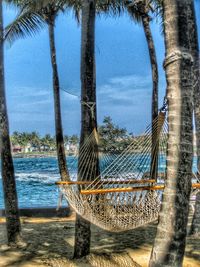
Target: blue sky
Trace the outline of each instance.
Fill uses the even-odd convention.
[[[141,26],[134,23],[127,15],[116,18],[106,17],[102,16],[97,18],[96,25],[96,47],[97,83],[97,95],[98,123],[102,122],[104,116],[110,115],[116,124],[126,128],[131,132],[137,134],[144,131],[146,126],[150,122],[151,106],[151,93],[152,89],[151,76],[151,71],[147,46],[143,30]],[[6,88],[10,127],[10,131],[37,131],[42,135],[46,133],[54,134],[54,118],[53,105],[52,74],[50,62],[48,35],[46,27],[36,36],[16,41],[11,47],[5,43],[5,60]],[[80,29],[71,13],[67,13],[58,17],[56,24],[56,41],[58,62],[61,87],[66,90],[74,94],[80,95]],[[61,91],[63,126],[65,134],[79,133],[80,127],[80,99]],[[154,38],[159,66],[159,92],[160,106],[166,89],[164,73],[162,67],[164,56],[164,43],[163,38],[160,33],[160,27],[159,23],[152,23],[151,26]],[[4,11],[4,24],[6,25],[16,16],[16,11],[5,6]],[[198,25],[200,25],[200,4],[198,0],[197,11]]]

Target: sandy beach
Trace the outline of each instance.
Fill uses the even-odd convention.
[[[118,266],[123,267],[129,267],[140,266],[144,267],[148,266],[148,263],[152,246],[156,231],[156,222],[150,224],[130,231],[119,233],[110,233],[98,228],[93,225],[92,230],[91,255],[82,260],[76,261],[72,260],[74,239],[74,223],[75,215],[73,214],[67,218],[21,218],[22,224],[22,230],[24,241],[28,244],[23,248],[12,249],[5,245],[6,241],[5,230],[5,220],[1,218],[0,225],[0,256],[0,267],[40,267],[44,266],[59,267],[83,267],[114,267]],[[184,267],[196,267],[200,266],[200,238],[189,236],[187,239],[187,244],[184,261]]]

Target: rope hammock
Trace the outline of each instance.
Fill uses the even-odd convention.
[[[131,143],[120,153],[116,149],[114,144],[105,148],[100,137],[95,129],[87,138],[79,151],[78,159],[71,159],[69,170],[71,180],[67,182],[59,182],[57,183],[61,191],[69,203],[77,213],[94,224],[106,230],[113,232],[124,231],[145,225],[157,219],[160,210],[162,193],[164,187],[166,171],[166,149],[168,133],[168,127],[166,119],[166,113],[164,109],[160,111],[157,118],[153,121],[153,125],[148,126],[144,134],[133,138]]]

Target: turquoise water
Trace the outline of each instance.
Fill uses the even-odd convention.
[[[58,201],[59,197],[59,192],[55,182],[59,180],[59,175],[57,162],[56,158],[25,158],[21,159],[14,159],[15,172],[17,187],[18,195],[19,207],[46,207],[57,206]],[[2,185],[2,181],[0,177],[0,208],[4,208]],[[72,157],[68,157],[67,160],[68,167],[72,166],[72,163],[77,165],[77,160]],[[159,170],[162,173],[165,169],[165,164],[164,159],[162,166]],[[150,159],[149,162],[146,166],[146,170],[142,169],[146,172],[149,168]],[[196,161],[194,158],[194,165],[193,169],[195,172]],[[63,201],[63,205],[67,205],[67,203]],[[107,168],[104,165],[101,169]],[[124,168],[127,169],[127,164]],[[143,170],[138,169],[138,172]]]
[[[26,158],[21,159],[14,159],[15,173],[17,186],[19,206],[21,207],[36,207],[57,206],[59,196],[59,192],[57,187],[55,183],[59,178],[58,167],[56,158],[32,158],[30,159]],[[2,185],[2,181],[0,178],[0,209],[4,206],[3,198]]]

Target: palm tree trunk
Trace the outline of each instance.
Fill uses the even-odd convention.
[[[80,150],[85,141],[90,135],[94,129],[97,129],[96,108],[96,85],[95,62],[95,12],[96,0],[83,0],[82,3],[82,17],[81,58],[81,104],[82,102],[81,111],[81,125]],[[75,232],[75,239],[74,258],[80,258],[84,256],[89,254],[90,250],[90,223],[84,219],[77,215],[76,219]],[[90,170],[95,169],[97,173],[93,173],[94,178],[97,177],[99,169],[98,164],[98,156],[95,161],[88,163],[90,164],[86,167]],[[82,177],[80,168],[78,178],[79,179],[90,180],[92,176],[90,171],[90,176],[86,177]],[[85,156],[89,157],[91,155],[79,155],[79,166],[81,165],[80,163]],[[91,110],[90,105],[93,106],[94,110]],[[97,165],[94,169],[92,165],[93,164]],[[97,149],[93,147],[92,150]]]
[[[192,80],[193,72],[192,64],[193,60],[190,52],[189,37],[189,27],[190,21],[187,20],[188,3],[193,0],[163,0],[164,11],[165,33],[166,56],[165,65],[167,84],[167,95],[169,107],[168,121],[169,125],[169,136],[167,152],[167,181],[163,196],[162,208],[159,217],[159,222],[156,236],[152,252],[149,266],[154,267],[173,266],[177,267],[182,265],[185,247],[186,234],[189,209],[189,202],[191,187],[193,149],[192,142],[193,137],[192,134],[193,88],[192,90],[193,82]]]
[[[58,73],[56,55],[55,39],[54,32],[54,17],[52,14],[51,19],[48,20],[49,34],[50,47],[51,59],[53,74],[53,86],[54,100],[55,120],[56,141],[57,155],[58,159],[59,173],[60,171],[61,180],[64,181],[69,180],[69,175],[67,167],[65,152],[64,145],[64,141],[62,125],[61,111],[60,96],[60,89]]]
[[[158,149],[159,145],[158,145],[156,132],[155,125],[155,121],[153,121],[157,118],[158,114],[158,68],[156,54],[153,38],[150,27],[150,19],[148,15],[144,14],[143,16],[142,14],[142,21],[145,34],[148,46],[149,53],[151,65],[152,73],[153,90],[152,91],[152,142],[151,163],[151,179],[157,179],[158,165]]]
[[[189,9],[188,16],[189,16],[191,20],[190,37],[190,42],[191,52],[193,56],[194,62],[193,66],[194,68],[194,100],[194,114],[196,133],[196,142],[197,164],[197,170],[198,168],[197,175],[199,179],[200,177],[200,77],[199,79],[200,74],[199,53],[198,30],[197,32],[196,16],[195,11],[194,2],[191,2],[191,5],[189,5]],[[190,234],[200,234],[200,222],[199,218],[200,212],[200,193],[197,193],[196,197],[196,201],[194,215],[192,222]]]
[[[7,112],[5,91],[4,70],[3,32],[3,19],[2,0],[0,3],[0,131],[1,165],[3,185],[4,197],[6,218],[7,236],[9,245],[17,244],[21,239],[21,228],[19,216],[17,195],[15,179],[13,162],[11,152],[9,132],[9,125]]]

